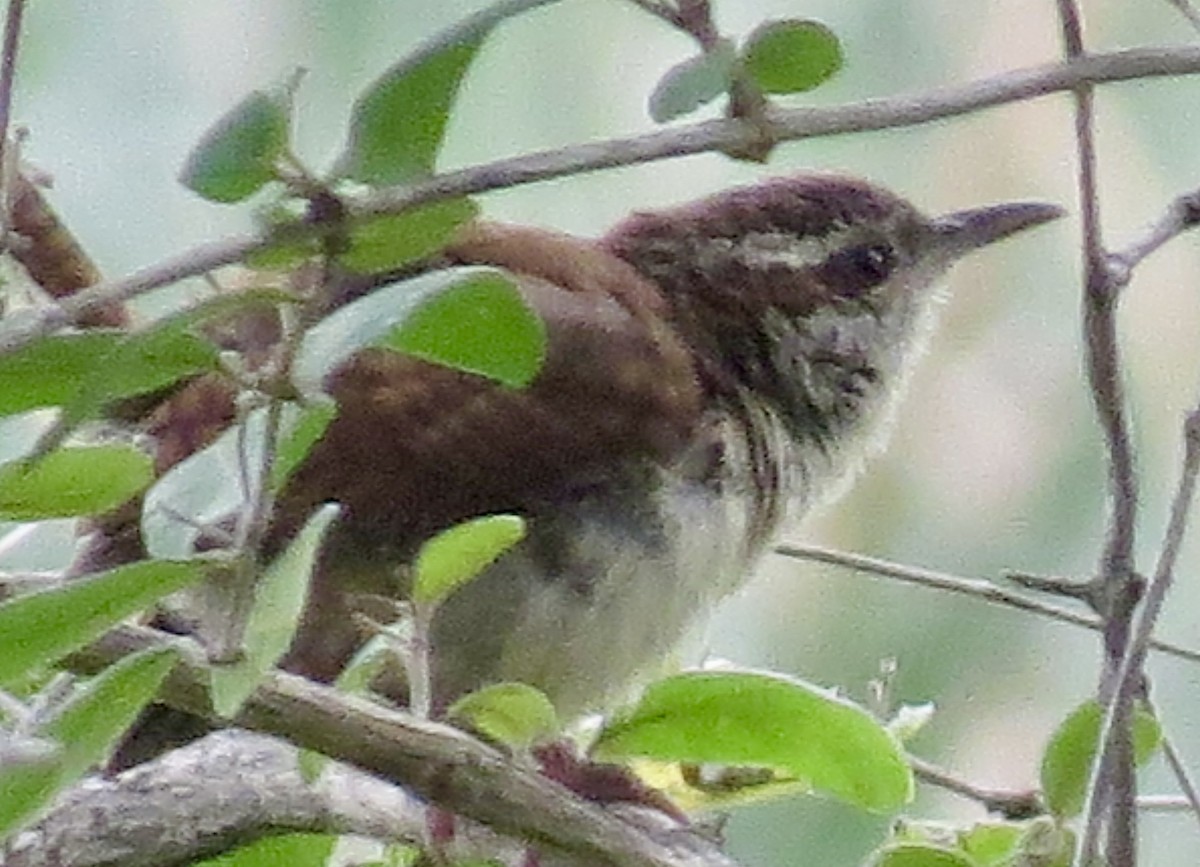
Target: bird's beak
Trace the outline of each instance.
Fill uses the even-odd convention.
[[[1064,215],[1065,211],[1057,205],[1032,202],[1022,202],[989,206],[950,213],[932,220],[933,231],[948,259],[952,260],[1021,231],[1056,219]]]

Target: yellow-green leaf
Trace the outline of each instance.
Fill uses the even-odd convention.
[[[287,150],[290,122],[290,90],[285,88],[273,93],[262,91],[253,92],[225,114],[207,131],[189,155],[181,172],[180,179],[183,184],[208,200],[223,203],[232,203],[248,198],[276,177],[276,163]]]
[[[0,467],[0,520],[40,520],[102,513],[122,504],[146,488],[153,480],[153,460],[137,448],[124,444],[57,449],[32,462],[16,461]]]
[[[490,515],[470,520],[443,531],[422,545],[414,564],[413,601],[425,605],[436,605],[445,599],[459,587],[478,575],[525,536],[525,521],[517,515]]]
[[[446,126],[462,82],[483,41],[484,33],[474,38],[407,58],[383,74],[357,101],[352,112],[349,141],[338,167],[346,177],[373,185],[396,184],[432,172],[443,141]]]
[[[545,325],[527,304],[508,278],[498,272],[484,271],[454,283],[421,303],[389,334],[379,341],[379,345],[434,362],[491,378],[509,387],[520,388],[529,384],[540,370],[546,350]]]
[[[4,839],[9,832],[35,817],[41,809],[47,805],[61,787],[62,756],[48,745],[39,742],[33,745],[28,756],[19,757],[5,756],[5,760],[0,762],[0,840]]]
[[[123,619],[142,610],[160,598],[177,591],[201,578],[207,566],[201,562],[144,561],[74,581],[54,589],[18,597],[0,605],[0,685],[12,683],[35,668],[51,664],[63,656],[89,643]]]
[[[650,685],[635,708],[613,721],[600,734],[593,753],[602,760],[643,757],[667,761],[755,766],[775,769],[856,806],[879,812],[894,811],[909,801],[913,791],[912,773],[897,740],[862,708],[811,685],[775,674],[724,671],[684,673]]]
[[[888,845],[876,853],[869,862],[869,867],[980,867],[977,863],[961,852],[924,844],[908,843]]]
[[[375,217],[351,228],[348,239],[349,247],[339,258],[339,262],[350,270],[366,273],[390,271],[412,261],[435,253],[447,245],[458,227],[476,216],[477,208],[472,200],[464,197],[432,203],[400,214]]]
[[[488,685],[457,700],[448,710],[448,719],[460,722],[494,742],[519,750],[528,748],[548,740],[558,734],[561,728],[554,708],[548,697],[539,690],[526,684],[505,682]]]
[[[825,25],[813,20],[778,20],[764,23],[748,37],[742,51],[742,68],[762,90],[768,93],[793,93],[811,90],[826,81],[839,71],[843,64],[842,50],[837,36]]]
[[[1041,785],[1048,808],[1056,816],[1069,818],[1080,814],[1086,797],[1086,789],[1095,755],[1104,711],[1096,701],[1090,700],[1078,706],[1055,730],[1043,755],[1041,767]],[[1134,727],[1135,759],[1139,765],[1147,761],[1158,747],[1161,735],[1157,720],[1140,704],[1135,710]]]

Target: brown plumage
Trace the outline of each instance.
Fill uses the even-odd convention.
[[[1059,214],[1047,205],[1000,205],[929,220],[896,195],[861,181],[827,176],[798,176],[755,184],[674,209],[635,215],[597,242],[538,230],[488,224],[470,226],[444,256],[446,264],[485,264],[506,269],[549,334],[545,367],[524,391],[377,349],[362,350],[334,369],[324,385],[340,407],[338,416],[283,491],[264,547],[274,555],[320,503],[337,501],[344,511],[323,552],[307,611],[285,666],[321,679],[333,678],[365,637],[352,614],[373,594],[404,594],[403,566],[425,538],[462,520],[488,513],[515,512],[528,519],[529,537],[449,600],[433,624],[434,689],[440,702],[494,680],[522,680],[544,689],[567,715],[605,706],[659,665],[698,616],[742,583],[778,528],[827,497],[879,437],[928,328],[935,279],[961,255]],[[187,408],[222,406],[217,392],[189,396],[187,389],[155,417],[170,460],[211,435],[211,428]],[[341,304],[372,283],[330,288]]]

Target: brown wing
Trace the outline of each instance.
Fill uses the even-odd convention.
[[[345,509],[314,579],[305,616],[284,666],[320,680],[335,677],[365,637],[352,613],[370,610],[370,595],[393,593],[392,567],[432,533],[468,518],[498,511],[535,516],[566,504],[594,485],[644,470],[648,460],[672,458],[692,437],[700,415],[700,390],[689,351],[658,313],[662,302],[656,290],[624,262],[576,239],[529,230],[482,226],[451,251],[454,262],[497,264],[514,272],[523,295],[544,320],[549,341],[544,367],[528,389],[511,390],[484,379],[381,350],[362,351],[334,371],[326,386],[339,405],[339,414],[281,496],[267,549],[276,551],[320,503],[337,500]]]
[[[468,517],[496,511],[528,512],[552,506],[644,459],[668,459],[686,443],[699,419],[700,393],[689,352],[658,312],[662,303],[656,289],[622,261],[579,239],[527,229],[480,225],[450,252],[456,262],[497,264],[516,272],[521,292],[546,323],[549,349],[543,370],[527,390],[510,390],[484,379],[381,350],[362,351],[333,372],[326,386],[339,405],[339,415],[284,492],[269,547],[276,548],[324,501],[342,503],[344,532],[367,543],[404,551],[432,533]]]

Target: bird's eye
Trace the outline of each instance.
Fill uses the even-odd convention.
[[[893,247],[885,244],[870,244],[851,247],[833,253],[818,269],[820,278],[836,295],[846,298],[855,298],[885,281],[893,272],[897,260]]]

